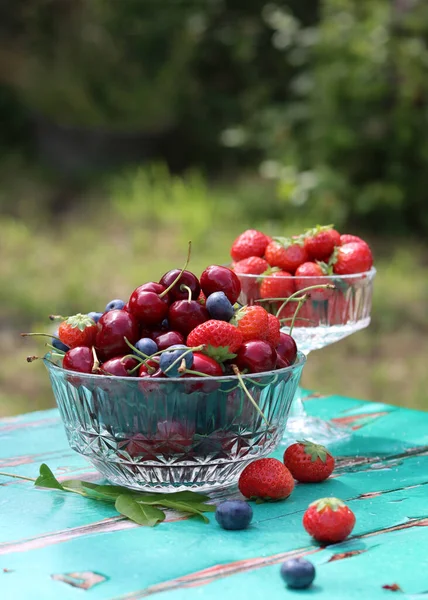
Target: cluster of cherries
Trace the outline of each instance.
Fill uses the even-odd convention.
[[[293,337],[280,331],[280,321],[260,306],[242,306],[237,303],[241,290],[239,278],[230,268],[212,265],[205,269],[199,278],[187,269],[173,269],[164,274],[158,282],[148,282],[136,288],[127,302],[117,299],[108,303],[103,313],[78,314],[67,318],[50,316],[61,321],[57,333],[52,339],[52,354],[62,357],[62,368],[71,371],[121,377],[161,378],[170,377],[213,377],[265,372],[292,365],[296,361],[297,349]]]

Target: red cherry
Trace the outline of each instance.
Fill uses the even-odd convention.
[[[270,343],[260,340],[253,340],[248,342],[243,343],[238,350],[237,356],[234,360],[240,371],[247,371],[253,373],[257,373],[274,370],[276,365],[277,357],[276,351]]]
[[[193,300],[197,300],[200,292],[200,284],[198,278],[192,273],[190,271],[184,270],[179,280],[172,287],[169,292],[172,301],[187,299],[189,294],[185,286],[191,290],[191,296]],[[180,269],[175,269],[169,271],[163,275],[159,282],[161,284],[167,288],[170,286],[180,273]]]
[[[98,330],[95,342],[95,346],[99,354],[102,359],[107,359],[126,354],[130,351],[128,346],[125,341],[125,337],[133,345],[139,338],[139,328],[138,323],[134,315],[122,309],[123,310],[112,310],[104,313],[98,322],[97,326]]]
[[[180,333],[176,331],[168,331],[166,332],[162,332],[158,335],[153,338],[157,345],[159,350],[164,350],[168,348],[173,345],[180,344],[184,344],[185,340],[184,336]]]
[[[294,339],[291,335],[281,332],[280,335],[280,341],[276,349],[277,354],[279,358],[279,363],[280,368],[294,364],[297,356],[297,347],[296,343]],[[286,364],[284,365],[282,364],[282,360]]]
[[[137,361],[130,357],[125,358],[122,356],[118,356],[110,359],[103,363],[101,370],[103,374],[107,375],[111,375],[119,377],[126,377],[130,376],[129,371],[133,369],[137,365]]]
[[[162,297],[156,291],[147,291],[143,285],[135,289],[129,300],[129,311],[132,314],[145,325],[153,325],[161,323],[167,314],[169,305],[169,299],[168,294]]]
[[[67,351],[63,358],[63,368],[67,370],[75,371],[83,373],[92,373],[93,368],[94,364],[94,358],[93,354],[92,349],[85,346],[86,347],[76,347],[71,349]]]
[[[168,315],[168,320],[170,327],[186,336],[196,327],[202,323],[210,319],[210,315],[205,307],[195,300],[179,300],[174,302],[169,308]]]
[[[216,361],[212,358],[206,355],[199,352],[193,352],[193,363],[191,369],[195,371],[216,377],[224,375],[221,365]],[[189,374],[185,374],[184,377],[195,377],[195,375]]]
[[[223,291],[229,300],[233,305],[237,300],[241,291],[241,285],[238,277],[232,270],[226,267],[215,265],[213,265],[206,268],[203,272],[200,279],[201,287],[206,297],[217,291]]]

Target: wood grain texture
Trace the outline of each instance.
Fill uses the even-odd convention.
[[[70,494],[35,488],[30,482],[0,477],[0,587],[2,600],[70,600],[77,599],[135,600],[148,597],[161,600],[233,599],[248,598],[260,600],[313,595],[319,600],[380,599],[395,595],[407,599],[428,598],[428,414],[380,404],[339,397],[311,394],[306,403],[309,413],[325,418],[332,418],[353,428],[354,433],[350,441],[336,445],[337,467],[332,478],[322,484],[298,485],[290,498],[282,502],[254,506],[253,526],[243,532],[227,532],[220,529],[212,515],[209,525],[170,512],[166,523],[153,529],[137,526],[118,516],[113,507]],[[96,481],[100,477],[83,458],[69,449],[57,411],[53,410],[0,420],[0,470],[35,478],[41,462],[47,462],[60,480],[75,477]],[[345,500],[356,514],[357,522],[352,537],[342,543],[321,548],[307,535],[301,524],[303,513],[310,502],[322,496],[336,496]],[[315,586],[301,594],[286,589],[279,575],[279,563],[293,556],[307,556],[317,567]],[[225,493],[216,495],[216,502],[224,498]],[[281,459],[282,448],[273,455]],[[236,489],[226,495],[238,497]]]

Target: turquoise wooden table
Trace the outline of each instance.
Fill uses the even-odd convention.
[[[428,414],[336,396],[324,397],[312,395],[305,402],[308,413],[348,424],[355,430],[352,439],[335,447],[337,466],[333,478],[321,484],[298,485],[290,498],[278,503],[254,505],[254,522],[248,530],[235,532],[221,530],[211,514],[209,525],[170,512],[167,521],[154,528],[140,527],[118,516],[113,507],[72,494],[37,488],[27,481],[0,477],[0,599],[5,600],[97,600],[102,599],[127,600],[151,597],[155,600],[238,599],[272,600],[312,595],[318,600],[370,599],[397,597],[409,599],[428,598]],[[94,481],[99,478],[90,465],[68,448],[57,409],[0,420],[0,471],[36,478],[40,463],[46,462],[60,479],[80,478]],[[335,496],[345,500],[357,517],[356,527],[350,540],[323,548],[312,541],[301,525],[303,512],[311,501],[323,496]],[[286,588],[279,575],[280,562],[294,556],[306,556],[316,565],[317,573],[315,584],[308,590],[297,592]]]

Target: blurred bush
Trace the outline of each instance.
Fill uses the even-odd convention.
[[[197,165],[211,173],[259,170],[260,176],[276,182],[276,194],[287,206],[287,214],[358,228],[396,232],[427,233],[428,217],[425,209],[425,173],[428,162],[428,143],[425,134],[428,116],[428,5],[422,0],[294,0],[270,2],[266,0],[190,0],[164,3],[138,0],[23,0],[8,6],[0,20],[0,32],[7,43],[0,53],[0,81],[10,86],[3,102],[0,89],[0,112],[11,113],[13,94],[18,108],[3,130],[23,144],[19,118],[37,115],[57,124],[106,131],[156,132],[168,130],[171,135],[159,152],[177,169]],[[95,152],[84,154],[89,146],[81,136],[73,144],[82,151],[82,163],[91,163],[104,146],[117,150],[133,143],[129,138],[108,140],[102,136],[95,139]],[[72,138],[67,136],[60,147],[72,147]],[[55,143],[48,156],[55,157],[59,146]]]

